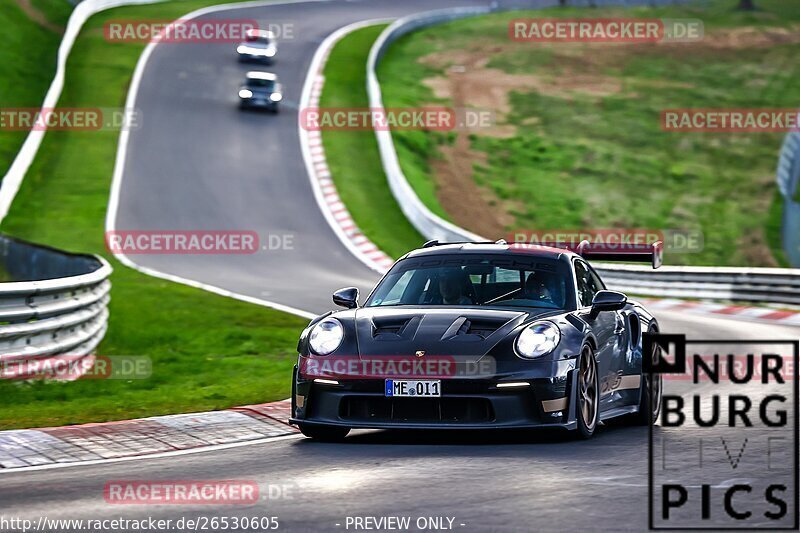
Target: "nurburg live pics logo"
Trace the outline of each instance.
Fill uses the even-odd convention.
[[[643,353],[659,355],[643,359],[644,371],[652,383],[653,377],[690,374],[692,379],[664,381],[669,384],[662,397],[661,426],[650,425],[648,453],[648,524],[650,530],[797,530],[800,523],[797,494],[800,477],[798,469],[798,363],[800,340],[686,340],[685,335],[644,334]]]

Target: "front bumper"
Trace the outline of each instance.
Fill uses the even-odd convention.
[[[334,426],[369,429],[468,429],[556,427],[574,429],[576,425],[573,402],[574,394],[574,360],[550,366],[561,367],[561,371],[547,377],[539,375],[522,378],[442,379],[441,398],[401,398],[384,396],[385,380],[381,378],[348,380],[340,379],[338,385],[319,383],[295,375],[292,399],[292,423],[313,426]],[[506,381],[527,382],[529,387],[498,388],[497,383]]]
[[[266,64],[272,64],[275,56],[268,56],[260,54],[248,54],[238,53],[239,61],[244,62],[250,62]]]
[[[240,98],[240,105],[242,108],[263,109],[274,111],[278,110],[278,103],[267,99],[249,98]]]

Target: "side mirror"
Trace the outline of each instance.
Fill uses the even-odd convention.
[[[349,309],[352,309],[358,307],[359,290],[354,287],[349,287],[340,289],[334,292],[332,298],[334,303],[339,306]]]
[[[621,292],[606,290],[599,290],[594,296],[592,303],[592,315],[595,316],[603,311],[614,311],[623,309],[627,302],[627,296]]]

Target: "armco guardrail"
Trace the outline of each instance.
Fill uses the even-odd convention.
[[[21,241],[0,235],[0,266],[7,279],[0,284],[0,377],[23,379],[42,369],[44,363],[71,363],[65,371],[58,370],[58,376],[68,379],[77,377],[89,367],[83,363],[85,358],[90,358],[107,330],[111,266],[100,257],[71,254]],[[157,3],[163,0],[85,0],[77,4],[70,17],[58,50],[56,71],[41,107],[47,109],[56,107],[64,85],[66,63],[73,45],[84,23],[93,15],[107,9],[128,5]],[[0,221],[5,217],[47,131],[43,128],[30,131],[0,185]]]
[[[800,132],[791,132],[786,137],[782,148],[777,171],[777,181],[779,189],[784,199],[784,206],[782,218],[782,245],[790,264],[795,267],[800,266],[800,204],[797,200],[797,193],[800,182]]]
[[[383,167],[391,190],[405,215],[414,227],[426,238],[444,241],[486,240],[477,235],[455,225],[435,215],[423,204],[411,187],[401,168],[390,131],[377,129],[375,131]],[[370,51],[367,64],[367,86],[370,108],[384,108],[382,95],[376,72],[377,64],[390,44],[400,37],[419,28],[466,17],[489,13],[490,8],[458,8],[429,12],[399,19],[382,32]]]
[[[657,270],[639,266],[596,263],[595,267],[611,288],[645,296],[684,298],[702,298],[722,300],[800,305],[800,269],[697,267],[663,267]],[[390,131],[375,131],[385,173],[391,190],[407,218],[424,237],[441,241],[457,241],[488,240],[435,216],[419,199],[402,171]],[[490,8],[455,8],[428,12],[399,19],[383,31],[370,51],[367,67],[367,88],[371,108],[384,108],[382,95],[376,72],[377,65],[389,46],[400,37],[421,28],[461,18],[490,13]],[[781,167],[788,171],[789,166],[797,173],[800,157],[800,143],[791,143],[788,139],[783,151],[793,148],[791,161],[782,159]],[[794,204],[798,207],[795,220],[800,228],[800,207]],[[617,4],[634,5],[638,2],[612,2]],[[654,3],[673,3],[666,0]],[[498,5],[496,9],[507,7]]]
[[[67,253],[0,235],[0,263],[5,281],[0,285],[0,376],[7,378],[26,378],[32,370],[44,368],[43,363],[54,358],[61,358],[60,364],[69,361],[78,372],[68,377],[78,377],[80,370],[86,370],[87,366],[75,364],[85,357],[90,357],[105,334],[108,318],[107,305],[110,299],[110,265],[101,257]]]
[[[800,269],[761,268],[690,267],[668,266],[655,270],[644,267],[622,264],[594,263],[595,267],[610,288],[640,295],[679,298],[690,298],[800,305]]]

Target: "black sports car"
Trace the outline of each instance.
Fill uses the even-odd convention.
[[[643,374],[642,357],[659,357],[659,353],[643,354],[642,333],[659,330],[656,319],[639,304],[607,288],[585,258],[629,261],[647,259],[657,268],[661,260],[660,242],[636,254],[616,254],[593,250],[585,241],[574,251],[544,246],[509,245],[504,242],[443,244],[433,241],[399,259],[369,295],[364,305],[359,305],[357,288],[342,289],[333,294],[333,301],[347,310],[330,312],[313,320],[301,335],[298,346],[299,358],[293,374],[292,420],[306,436],[322,440],[342,440],[352,428],[432,429],[453,428],[461,429],[563,427],[586,439],[592,435],[600,421],[621,415],[643,425],[658,418],[661,402],[661,379]]]

